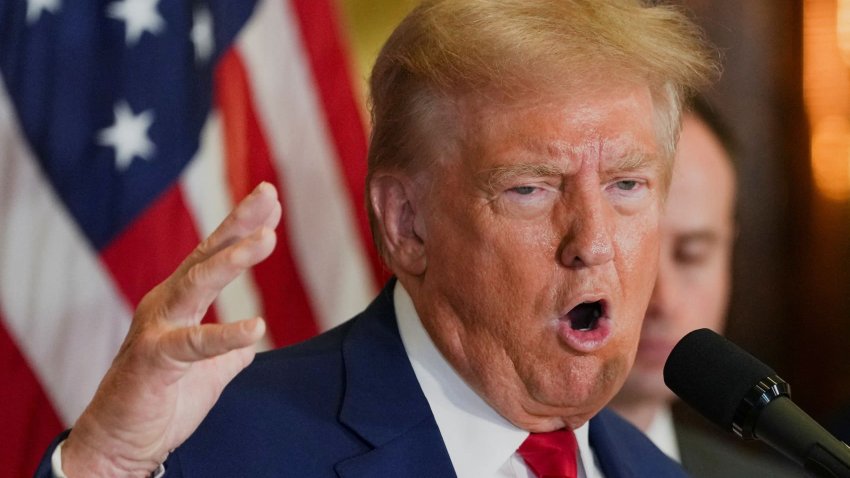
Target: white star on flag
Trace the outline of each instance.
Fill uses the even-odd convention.
[[[126,170],[132,162],[134,157],[138,156],[142,159],[149,160],[155,151],[155,146],[148,136],[147,132],[154,120],[153,110],[144,111],[138,115],[134,115],[127,101],[121,101],[114,106],[115,123],[111,126],[98,132],[98,143],[104,146],[115,148],[116,168],[122,171]]]
[[[61,0],[27,0],[27,23],[32,24],[38,21],[45,10],[55,14],[61,7]]]
[[[107,9],[107,13],[109,17],[125,22],[126,26],[126,32],[125,39],[128,46],[135,45],[145,31],[155,34],[161,33],[165,26],[165,22],[157,10],[158,0],[120,0],[110,4]]]
[[[204,62],[208,61],[212,54],[214,48],[213,25],[213,20],[209,9],[205,7],[194,9],[193,16],[193,26],[191,32],[191,38],[195,48],[195,57],[197,62]]]

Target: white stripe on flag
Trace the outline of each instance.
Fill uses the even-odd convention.
[[[224,165],[223,132],[220,116],[214,109],[209,115],[201,133],[199,150],[183,174],[181,182],[188,208],[202,237],[210,235],[234,206],[227,184]],[[258,295],[256,285],[250,273],[241,275],[227,286],[219,296],[214,305],[220,322],[227,323],[262,315],[261,300]],[[266,350],[271,347],[267,336],[265,340],[259,344],[258,350]]]
[[[101,378],[108,368],[127,331],[131,316],[130,309],[113,284],[109,274],[74,222],[37,165],[37,161],[19,129],[5,85],[0,81],[0,215],[0,230],[7,232],[0,235],[0,304],[10,333],[37,376],[63,422],[68,426],[77,418],[91,398]]]
[[[293,251],[321,329],[327,329],[345,320],[364,308],[372,298],[376,290],[365,254],[365,249],[355,224],[353,211],[314,84],[297,22],[287,0],[262,0],[237,42],[237,46],[245,62],[254,94],[256,111],[265,130],[280,176]]]

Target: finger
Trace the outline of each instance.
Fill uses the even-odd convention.
[[[254,318],[233,323],[225,324],[207,324],[175,329],[164,334],[159,342],[159,346],[164,356],[183,362],[193,362],[219,356],[234,350],[240,349],[254,345],[265,334],[265,322],[260,318]]]
[[[203,261],[195,263],[186,273],[172,277],[165,291],[166,317],[173,321],[185,321],[183,325],[194,325],[203,317],[207,309],[225,286],[246,270],[269,256],[275,247],[277,238],[273,230],[262,227],[250,236],[242,239]]]
[[[263,225],[270,229],[276,229],[280,222],[282,214],[282,207],[280,202],[275,195],[274,205],[272,212],[268,215],[266,220]]]
[[[177,271],[177,275],[183,273],[198,262],[203,260],[243,238],[255,232],[258,228],[265,227],[272,229],[276,228],[281,216],[281,206],[277,198],[277,191],[272,185],[266,182],[262,182],[235,207],[210,236],[205,239],[180,266]]]

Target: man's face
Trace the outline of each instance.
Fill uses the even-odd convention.
[[[670,399],[674,394],[663,384],[663,366],[674,345],[689,331],[705,327],[720,332],[724,322],[730,287],[730,269],[734,224],[734,174],[727,154],[711,131],[700,120],[686,115],[678,147],[672,182],[662,223],[661,255],[658,278],[645,319],[634,367],[621,393],[625,399]]]
[[[441,159],[424,175],[414,206],[418,234],[424,242],[427,264],[421,276],[402,278],[431,337],[456,369],[495,409],[519,427],[539,431],[583,424],[607,402],[622,383],[631,364],[657,268],[659,219],[664,189],[662,182],[665,163],[657,140],[653,102],[647,87],[627,86],[573,97],[561,97],[510,106],[465,102],[459,108],[465,135],[456,153]]]

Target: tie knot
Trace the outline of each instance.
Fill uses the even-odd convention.
[[[519,447],[518,452],[537,478],[576,478],[577,474],[576,452],[577,448],[577,443],[574,433],[570,430],[562,429],[557,431],[542,433],[531,433],[525,441]]]

